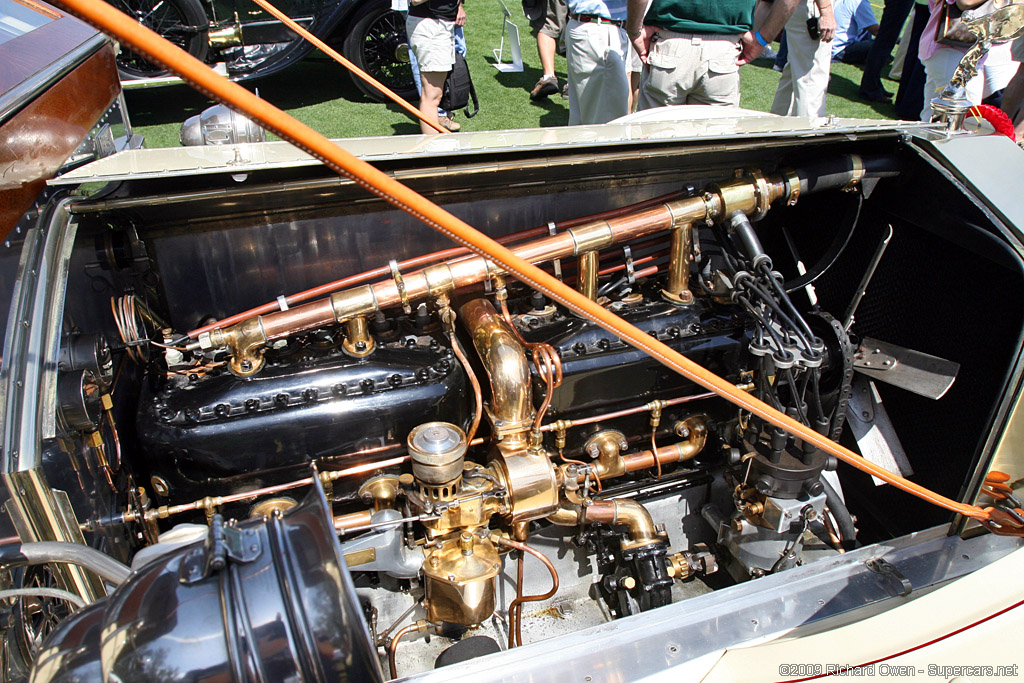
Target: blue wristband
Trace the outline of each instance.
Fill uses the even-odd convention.
[[[759,30],[756,30],[753,34],[758,43],[763,47],[767,47],[770,43],[764,39]]]

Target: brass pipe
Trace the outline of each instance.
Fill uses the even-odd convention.
[[[489,260],[479,256],[467,256],[411,272],[402,274],[402,287],[393,279],[334,293],[328,298],[280,311],[267,313],[224,328],[216,328],[209,332],[209,341],[215,347],[228,349],[232,357],[229,367],[239,376],[252,376],[263,367],[262,349],[268,342],[301,332],[345,321],[484,281],[506,272]],[[535,264],[588,253],[621,242],[628,241],[685,225],[709,215],[714,195],[676,200],[618,217],[591,221],[556,234],[542,237],[512,247],[512,252],[521,259]]]
[[[463,305],[460,310],[460,317],[472,336],[473,343],[482,361],[491,385],[491,398],[490,415],[496,436],[508,447],[525,443],[525,435],[532,423],[535,415],[532,403],[531,378],[524,347],[490,302],[484,299],[475,299]]]
[[[563,501],[560,507],[546,517],[546,519],[556,525],[563,526],[577,526],[581,520],[581,507],[569,504]]]
[[[692,246],[692,226],[685,225],[680,227],[672,229],[669,252],[669,261],[667,286],[663,292],[668,299],[677,303],[684,304],[692,303],[694,298],[689,288],[689,269]]]
[[[345,352],[349,355],[358,358],[362,358],[371,354],[375,348],[374,338],[370,335],[365,316],[356,316],[345,323],[346,331],[346,337],[342,345]]]
[[[626,526],[629,540],[622,543],[623,549],[633,548],[647,545],[664,540],[663,536],[658,534],[653,519],[645,507],[636,501],[629,499],[618,499],[614,500],[595,500],[592,505],[585,508],[585,521],[589,523],[599,522],[612,526]]]
[[[368,509],[361,511],[335,516],[333,520],[334,526],[337,531],[349,530],[355,528],[363,527],[372,523],[372,511]]]
[[[582,253],[578,258],[578,278],[577,287],[579,292],[591,300],[597,300],[598,284],[598,277],[599,255],[597,250]]]

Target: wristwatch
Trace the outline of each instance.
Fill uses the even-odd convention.
[[[626,31],[627,37],[631,40],[635,39],[639,37],[644,33],[642,27],[635,30],[629,30],[627,27]]]

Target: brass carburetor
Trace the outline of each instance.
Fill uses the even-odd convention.
[[[472,625],[480,623],[494,612],[494,577],[500,572],[501,562],[497,549],[487,537],[490,517],[508,509],[505,492],[489,469],[464,461],[467,445],[465,433],[454,424],[433,422],[418,426],[409,434],[408,441],[416,492],[407,494],[411,502],[431,518],[424,521],[427,539],[423,569],[425,580],[425,605],[428,621]]]

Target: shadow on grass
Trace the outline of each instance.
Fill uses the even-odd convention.
[[[871,109],[885,118],[897,118],[893,102],[870,102],[859,97],[859,90],[860,84],[842,75],[832,72],[828,90],[830,95],[850,101]]]

